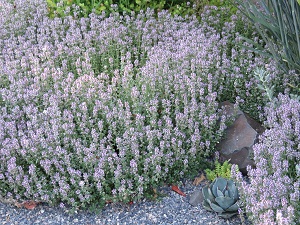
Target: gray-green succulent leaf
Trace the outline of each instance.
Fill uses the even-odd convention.
[[[237,212],[224,212],[226,213],[221,213],[217,215],[222,218],[227,219],[232,218],[230,217],[234,216],[238,214]]]
[[[237,202],[239,198],[238,190],[236,186],[232,180],[230,180],[223,178],[219,177],[214,180],[210,185],[205,186],[202,190],[202,192],[204,200],[202,204],[205,209],[209,211],[213,211],[217,213],[219,217],[225,218],[229,218],[237,214],[238,212],[239,206]]]
[[[209,202],[210,204],[210,208],[211,206],[212,210],[218,213],[226,212],[225,211],[225,210],[216,204],[211,202]]]
[[[227,197],[218,197],[216,198],[215,199],[215,200],[222,209],[224,209],[224,211],[225,211],[235,203],[235,200],[231,198]]]
[[[236,201],[236,203],[232,205],[228,208],[225,210],[229,212],[238,211],[239,207],[239,205],[237,203]]]

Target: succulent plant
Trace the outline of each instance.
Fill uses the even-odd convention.
[[[218,177],[210,184],[206,186],[202,189],[202,192],[204,200],[202,204],[205,209],[209,211],[212,211],[217,212],[220,217],[225,218],[229,218],[237,214],[238,213],[238,209],[239,207],[237,202],[239,198],[238,190],[233,181],[231,180],[220,177]]]

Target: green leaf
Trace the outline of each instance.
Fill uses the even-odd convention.
[[[265,91],[265,89],[261,84],[257,84],[257,87],[261,90]]]
[[[56,8],[57,7],[56,3],[51,0],[47,0],[48,7],[49,6],[53,8]]]
[[[101,12],[104,10],[106,10],[106,6],[104,5],[101,6],[97,9]]]

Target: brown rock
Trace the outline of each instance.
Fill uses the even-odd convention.
[[[242,173],[245,174],[247,173],[246,168],[249,165],[253,167],[256,165],[252,159],[253,151],[252,147],[258,140],[258,136],[263,133],[264,129],[258,122],[251,118],[246,114],[239,110],[235,110],[233,104],[227,101],[220,104],[220,106],[224,106],[224,110],[221,112],[224,114],[235,117],[233,124],[228,127],[225,131],[224,139],[219,143],[217,147],[220,152],[220,161],[230,160],[231,163],[238,165]]]
[[[255,141],[257,136],[257,132],[251,127],[246,118],[245,115],[241,114],[237,118],[232,125],[227,128],[225,134],[225,139],[224,139],[220,142],[222,154],[230,154],[237,150],[239,150],[245,147],[248,147],[253,145]]]

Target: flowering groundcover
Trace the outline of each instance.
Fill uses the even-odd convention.
[[[256,165],[255,169],[248,168],[249,173],[250,183],[244,182],[240,174],[236,174],[233,168],[234,175],[240,186],[240,190],[245,209],[251,220],[254,224],[261,225],[271,224],[274,225],[287,225],[298,224],[300,217],[299,213],[300,205],[300,119],[300,102],[296,99],[292,99],[287,95],[280,94],[276,99],[266,107],[266,117],[265,126],[269,128],[264,132],[259,143],[254,146],[254,158]]]
[[[204,14],[201,24],[194,18],[171,17],[167,12],[160,12],[156,18],[151,10],[135,15],[121,15],[114,13],[109,16],[90,14],[88,18],[77,18],[76,15],[49,19],[45,2],[33,0],[19,1],[12,4],[6,3],[1,12],[0,47],[0,130],[0,195],[10,197],[39,200],[53,204],[67,204],[75,208],[86,208],[94,205],[98,206],[110,201],[120,201],[127,202],[140,199],[162,182],[175,182],[189,173],[197,172],[207,157],[213,154],[225,128],[226,118],[220,118],[218,112],[219,101],[238,99],[245,108],[257,115],[265,105],[252,70],[268,63],[267,69],[271,75],[271,82],[277,83],[284,80],[283,85],[291,80],[288,76],[283,78],[270,61],[234,45],[243,41],[238,37],[238,19],[234,15],[231,22],[225,22],[221,35],[214,27],[218,22],[218,15],[212,16],[213,7]]]

